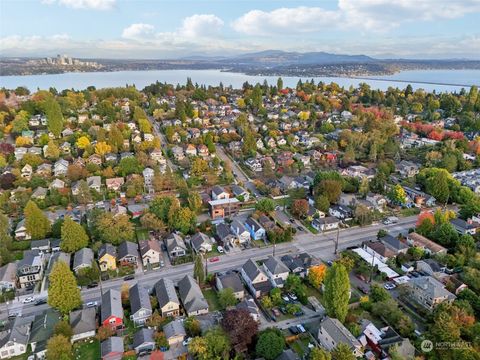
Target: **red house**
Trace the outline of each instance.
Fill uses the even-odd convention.
[[[121,300],[121,295],[119,291],[111,289],[102,295],[101,304],[101,322],[102,326],[110,327],[115,330],[123,328],[123,319],[124,315]]]

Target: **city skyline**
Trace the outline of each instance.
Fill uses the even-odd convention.
[[[386,0],[331,0],[319,2],[309,1],[242,1],[233,3],[219,0],[207,1],[175,1],[69,0],[34,0],[19,2],[9,0],[1,2],[0,49],[1,56],[23,56],[50,57],[65,53],[76,58],[172,58],[196,55],[226,56],[272,49],[303,52],[318,51],[346,54],[363,54],[379,58],[459,58],[480,59],[480,31],[472,31],[480,18],[480,0],[460,0],[455,2],[426,0],[417,1],[407,0],[393,4]],[[18,26],[20,13],[23,26]]]

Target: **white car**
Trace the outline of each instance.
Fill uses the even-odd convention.
[[[217,249],[219,253],[224,253],[224,248],[222,246],[218,246]]]
[[[183,342],[183,346],[187,346],[192,340],[193,338],[190,337],[190,338],[185,339]]]
[[[95,301],[91,301],[93,302],[87,302],[85,305],[85,307],[90,308],[95,307],[97,306],[97,302]]]
[[[384,287],[386,290],[390,290],[395,289],[396,286],[393,284],[386,283],[384,286]]]
[[[32,296],[30,296],[25,298],[22,301],[23,304],[26,304],[31,303],[35,301],[35,298]]]

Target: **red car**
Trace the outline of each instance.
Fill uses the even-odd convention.
[[[217,256],[215,257],[213,257],[208,260],[211,262],[216,262],[220,260],[221,259]]]

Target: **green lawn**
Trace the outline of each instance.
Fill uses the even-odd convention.
[[[137,240],[140,241],[144,240],[148,240],[149,238],[149,234],[147,229],[142,228],[138,228],[136,231]]]
[[[309,338],[308,336],[304,336],[302,337],[301,337],[297,340],[289,345],[292,350],[301,358],[303,358],[306,354],[308,351]]]
[[[307,297],[313,296],[317,298],[322,305],[324,304],[323,297],[322,293],[318,290],[312,287],[307,285],[306,287]]]
[[[88,340],[84,342],[76,343],[74,346],[74,351],[75,359],[83,360],[84,359],[99,359],[101,355],[100,352],[100,342],[96,339]]]
[[[210,312],[214,311],[222,309],[221,308],[218,298],[217,293],[212,289],[207,289],[202,291],[204,296],[208,303]]]

